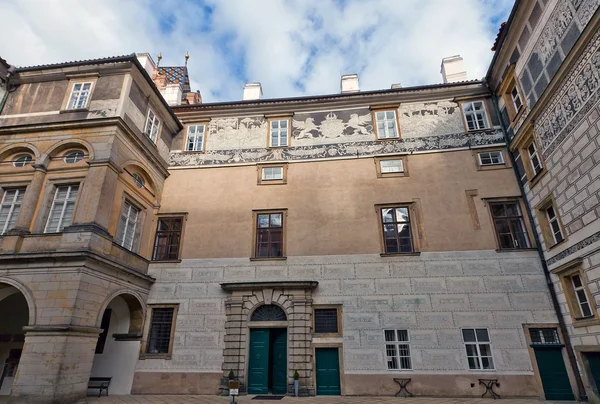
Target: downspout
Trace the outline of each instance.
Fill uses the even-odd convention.
[[[14,66],[9,66],[6,78],[6,91],[3,97],[0,101],[0,115],[2,112],[5,104],[10,92],[10,78],[15,69]]]
[[[587,401],[587,398],[574,352],[567,330],[558,300],[555,287],[552,281],[542,248],[542,245],[533,220],[533,213],[525,193],[524,187],[520,179],[515,159],[509,147],[510,141],[498,107],[496,94],[490,90],[493,98],[494,108],[500,122],[504,135],[507,149],[522,197],[524,203],[528,212],[528,218],[536,245],[536,249],[540,258],[547,285],[549,290],[553,306],[557,314],[559,326],[562,338],[565,344],[567,353],[575,379],[578,391],[579,401]],[[489,88],[488,83],[484,84]]]

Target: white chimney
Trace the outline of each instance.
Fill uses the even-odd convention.
[[[391,89],[398,89],[402,88],[402,84],[400,83],[396,83],[391,85]]]
[[[142,66],[146,71],[151,78],[152,78],[156,69],[156,65],[149,53],[137,53],[136,56],[138,60]]]
[[[456,82],[463,81],[467,80],[467,75],[466,71],[464,67],[463,59],[459,54],[454,56],[448,57],[442,59],[441,68],[441,72],[443,79],[443,83],[451,83]]]
[[[258,100],[262,98],[262,87],[260,82],[255,82],[253,83],[248,83],[244,86],[243,93],[243,99],[244,101],[249,100]]]
[[[167,84],[166,87],[159,90],[165,100],[169,106],[174,106],[181,105],[181,102],[183,94],[182,89],[180,84]]]
[[[346,75],[342,75],[341,80],[341,93],[348,93],[359,92],[359,79],[357,74],[350,74]]]

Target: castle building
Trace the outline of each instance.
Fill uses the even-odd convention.
[[[192,92],[186,66],[162,66],[146,54],[19,68],[0,61],[0,269],[0,393],[13,402],[74,402],[87,394],[89,377],[111,377],[110,394],[224,394],[229,374],[240,381],[242,394],[292,394],[296,374],[301,395],[395,395],[401,383],[414,395],[478,397],[490,390],[504,397],[537,397],[556,400],[588,399],[599,403],[600,360],[597,336],[599,208],[598,202],[600,49],[598,0],[518,0],[496,41],[494,59],[484,80],[468,80],[460,55],[442,59],[440,84],[361,92],[358,75],[342,75],[339,94],[263,100],[261,83],[247,83],[241,101],[203,103],[199,92]]]

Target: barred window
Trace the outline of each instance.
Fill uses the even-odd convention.
[[[146,349],[146,354],[154,354],[158,355],[163,354],[170,354],[171,338],[173,327],[174,311],[174,307],[156,307],[152,309],[151,318]]]
[[[387,364],[388,370],[411,370],[412,368],[410,350],[410,342],[408,330],[384,330],[385,337],[385,341]]]
[[[531,340],[533,344],[558,344],[560,343],[558,335],[556,328],[533,328],[529,330],[530,332]]]
[[[324,308],[322,309],[315,309],[314,312],[315,333],[330,334],[338,334],[338,310],[335,308]]]
[[[153,256],[153,260],[160,261],[177,260],[179,257],[179,252],[181,240],[183,217],[161,217],[158,221]]]

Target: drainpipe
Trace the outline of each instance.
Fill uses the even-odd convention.
[[[578,391],[579,401],[587,401],[585,390],[581,377],[574,352],[557,297],[556,290],[551,278],[538,233],[537,233],[535,224],[533,220],[533,213],[525,193],[524,187],[520,179],[515,159],[509,148],[510,141],[499,110],[497,102],[497,96],[492,91],[493,102],[494,108],[500,122],[503,131],[508,152],[521,194],[524,203],[528,212],[528,218],[536,245],[536,249],[540,258],[553,306],[557,314],[559,327],[575,379]],[[485,85],[489,88],[487,81]]]
[[[1,113],[4,107],[5,103],[8,98],[10,91],[9,92],[10,86],[10,78],[12,74],[15,70],[15,67],[11,65],[8,69],[7,77],[6,82],[6,91],[3,97],[0,101],[0,113]]]

